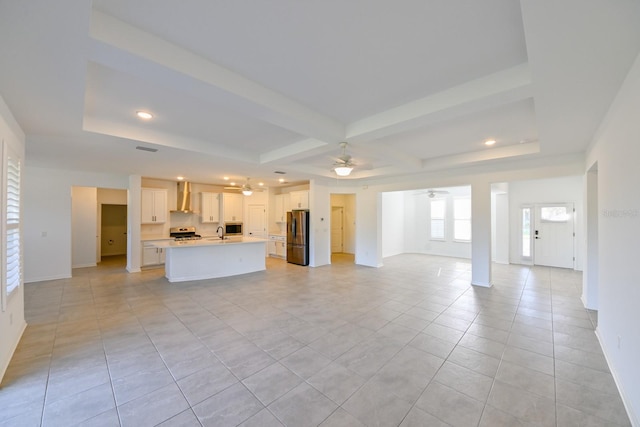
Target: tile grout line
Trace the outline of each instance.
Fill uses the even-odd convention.
[[[493,377],[491,386],[481,413],[480,419],[478,421],[478,425],[479,425],[486,410],[487,405],[489,404],[488,402],[497,380],[496,378],[501,367],[503,362],[504,354],[506,351],[513,326],[516,317],[518,313],[523,296],[531,273],[531,269],[529,266],[527,269],[527,274],[522,287],[516,308],[515,312],[511,321],[510,328],[508,332],[507,341],[503,350],[495,373]]]

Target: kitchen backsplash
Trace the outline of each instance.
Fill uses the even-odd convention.
[[[216,235],[218,224],[214,223],[201,223],[199,215],[194,213],[171,212],[169,215],[169,221],[164,224],[141,224],[141,236],[156,236],[169,237],[169,229],[173,227],[181,227],[194,226],[196,229],[196,233],[202,236],[211,236]]]

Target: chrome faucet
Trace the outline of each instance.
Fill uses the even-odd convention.
[[[216,231],[217,234],[220,239],[224,239],[224,228],[221,226],[219,226]]]

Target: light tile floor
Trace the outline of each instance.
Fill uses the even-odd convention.
[[[624,426],[630,423],[594,333],[593,318],[580,303],[581,273],[552,268],[494,265],[492,289],[469,287],[470,264],[467,260],[408,254],[385,259],[385,266],[378,269],[356,266],[338,256],[332,266],[305,268],[269,258],[268,271],[232,278],[169,285],[160,269],[127,275],[120,263],[103,262],[100,267],[74,270],[72,279],[26,284],[26,314],[29,325],[0,388],[0,426],[142,426],[149,425],[184,426],[457,426]]]

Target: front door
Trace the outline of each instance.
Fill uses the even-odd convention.
[[[534,264],[539,265],[555,267],[570,268],[574,268],[574,208],[573,203],[559,203],[555,204],[542,204],[536,205],[535,217],[534,240]]]

